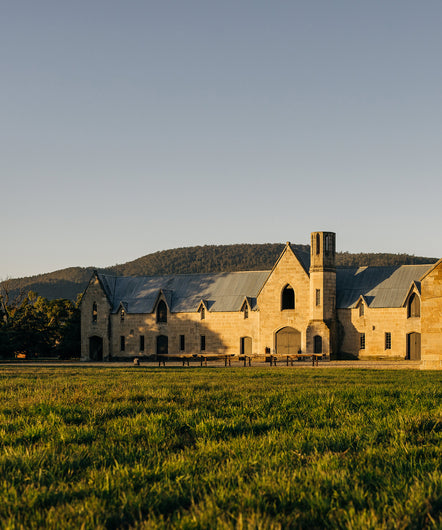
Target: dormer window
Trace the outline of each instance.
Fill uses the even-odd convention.
[[[167,323],[167,308],[166,303],[162,300],[158,303],[157,310],[157,323]]]
[[[365,307],[364,303],[361,303],[359,306],[359,317],[360,317],[364,316],[365,312]]]
[[[92,309],[92,322],[95,323],[97,322],[98,314],[97,302],[93,302]]]
[[[407,308],[407,318],[418,317],[420,317],[420,300],[416,293],[413,293],[410,297]]]
[[[200,319],[203,320],[205,319],[205,309],[204,305],[201,305],[199,310],[200,314]]]
[[[295,309],[295,294],[293,289],[290,285],[286,285],[282,292],[281,299],[281,310]]]
[[[125,318],[125,312],[124,308],[121,308],[120,313],[120,321],[123,322],[124,322]]]
[[[248,305],[246,304],[245,303],[243,309],[244,319],[248,319],[249,315]]]

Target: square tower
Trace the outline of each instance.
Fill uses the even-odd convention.
[[[313,232],[311,235],[311,252],[310,275],[310,297],[311,319],[316,320],[329,321],[335,319],[336,309],[336,266],[335,262],[336,248],[336,234],[332,232]]]

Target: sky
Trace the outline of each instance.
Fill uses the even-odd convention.
[[[126,262],[156,251],[193,245],[278,242],[309,243],[311,231],[325,230],[337,232],[337,251],[403,253],[442,258],[442,88],[442,2],[438,0],[216,0],[3,0],[0,5],[0,156],[2,249],[0,263],[0,279],[28,276],[74,266],[107,266]]]

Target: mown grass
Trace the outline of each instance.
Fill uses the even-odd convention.
[[[0,369],[0,528],[179,528],[188,529],[247,528],[442,528],[442,373],[435,372],[270,368],[125,368],[9,367]]]

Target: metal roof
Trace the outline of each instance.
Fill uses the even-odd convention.
[[[204,302],[209,311],[220,312],[240,311],[246,297],[253,311],[257,309],[257,296],[272,271],[249,271],[211,274],[196,274],[142,277],[118,277],[99,274],[98,276],[111,304],[113,312],[117,312],[122,302],[128,313],[152,313],[159,298],[162,294],[171,312],[194,312],[198,310],[200,303]],[[394,307],[401,307],[413,283],[420,291],[420,278],[434,266],[433,264],[381,267],[337,268],[336,276],[337,308],[352,308],[362,295],[371,308]],[[302,254],[297,250],[296,255],[307,272],[309,262],[308,253]]]
[[[256,296],[269,275],[270,271],[252,271],[212,274],[196,274],[169,276],[135,277],[116,277],[99,274],[99,278],[111,303],[113,313],[117,312],[122,301],[125,305],[127,313],[150,313],[154,311],[155,305],[160,295],[163,294],[171,312],[190,312],[197,311],[201,300],[205,301],[210,311],[240,311],[245,298],[249,298],[252,309],[256,309]]]
[[[419,280],[433,265],[428,264],[424,265],[410,265],[383,267],[366,267],[337,269],[337,308],[350,308],[354,306],[360,297],[363,295],[369,307],[377,308],[388,307],[401,307],[413,282],[420,288]]]
[[[311,247],[307,246],[307,250],[303,250],[299,248],[297,248],[290,244],[290,248],[297,258],[301,265],[307,273],[309,273],[311,257],[310,256],[310,248]]]

